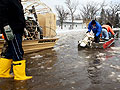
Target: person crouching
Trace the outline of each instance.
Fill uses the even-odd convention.
[[[92,32],[90,31],[92,30],[94,34],[94,41],[95,43],[99,43],[100,39],[100,36],[102,29],[101,25],[97,22],[97,21],[93,20],[89,23],[88,27],[88,31],[86,33]]]

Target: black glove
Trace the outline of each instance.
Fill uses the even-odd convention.
[[[88,33],[89,33],[89,31],[85,32]]]

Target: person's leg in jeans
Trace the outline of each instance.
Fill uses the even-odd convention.
[[[5,55],[5,58],[9,59],[13,59],[13,61],[19,61],[23,60],[23,55],[24,53],[22,47],[22,35],[18,34],[15,34],[14,39],[12,41],[8,41],[8,49]]]
[[[8,51],[6,53],[5,58],[9,59],[12,58],[13,60],[13,65],[14,79],[17,80],[23,80],[29,79],[33,78],[31,77],[26,76],[25,67],[26,67],[25,64],[25,60],[23,60],[23,56],[24,52],[22,48],[22,34],[13,34],[15,35],[13,40],[12,41],[8,41]]]
[[[111,32],[108,32],[110,39],[111,37]]]
[[[108,40],[109,38],[109,36],[107,30],[103,28],[102,31],[102,39]]]

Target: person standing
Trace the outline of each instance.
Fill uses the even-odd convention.
[[[9,78],[13,77],[12,75],[10,75],[11,64],[13,64],[13,66],[14,80],[25,80],[30,79],[33,77],[31,76],[26,76],[25,67],[26,69],[26,60],[23,59],[23,56],[24,52],[22,48],[22,36],[24,31],[25,25],[25,20],[24,16],[23,7],[20,0],[0,0],[0,29],[2,32],[4,36],[6,41],[7,41],[8,45],[7,51],[5,52],[5,56],[4,58],[0,58],[0,77],[7,78]]]
[[[100,36],[102,29],[101,25],[97,22],[98,21],[93,20],[89,23],[88,28],[88,29],[87,33],[91,32],[91,29],[93,31],[94,35],[94,41],[97,43],[99,43],[100,39],[99,41],[100,37]]]

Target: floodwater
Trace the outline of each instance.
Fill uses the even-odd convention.
[[[110,48],[106,49],[78,49],[78,40],[81,40],[85,32],[81,31],[72,31],[70,32],[58,33],[59,40],[58,41],[53,49],[44,50],[39,52],[24,55],[24,57],[27,61],[27,70],[26,68],[27,75],[32,75],[33,79],[25,81],[15,81],[12,79],[0,79],[0,90],[120,90],[120,42],[119,44],[120,40],[116,40],[115,45]]]

